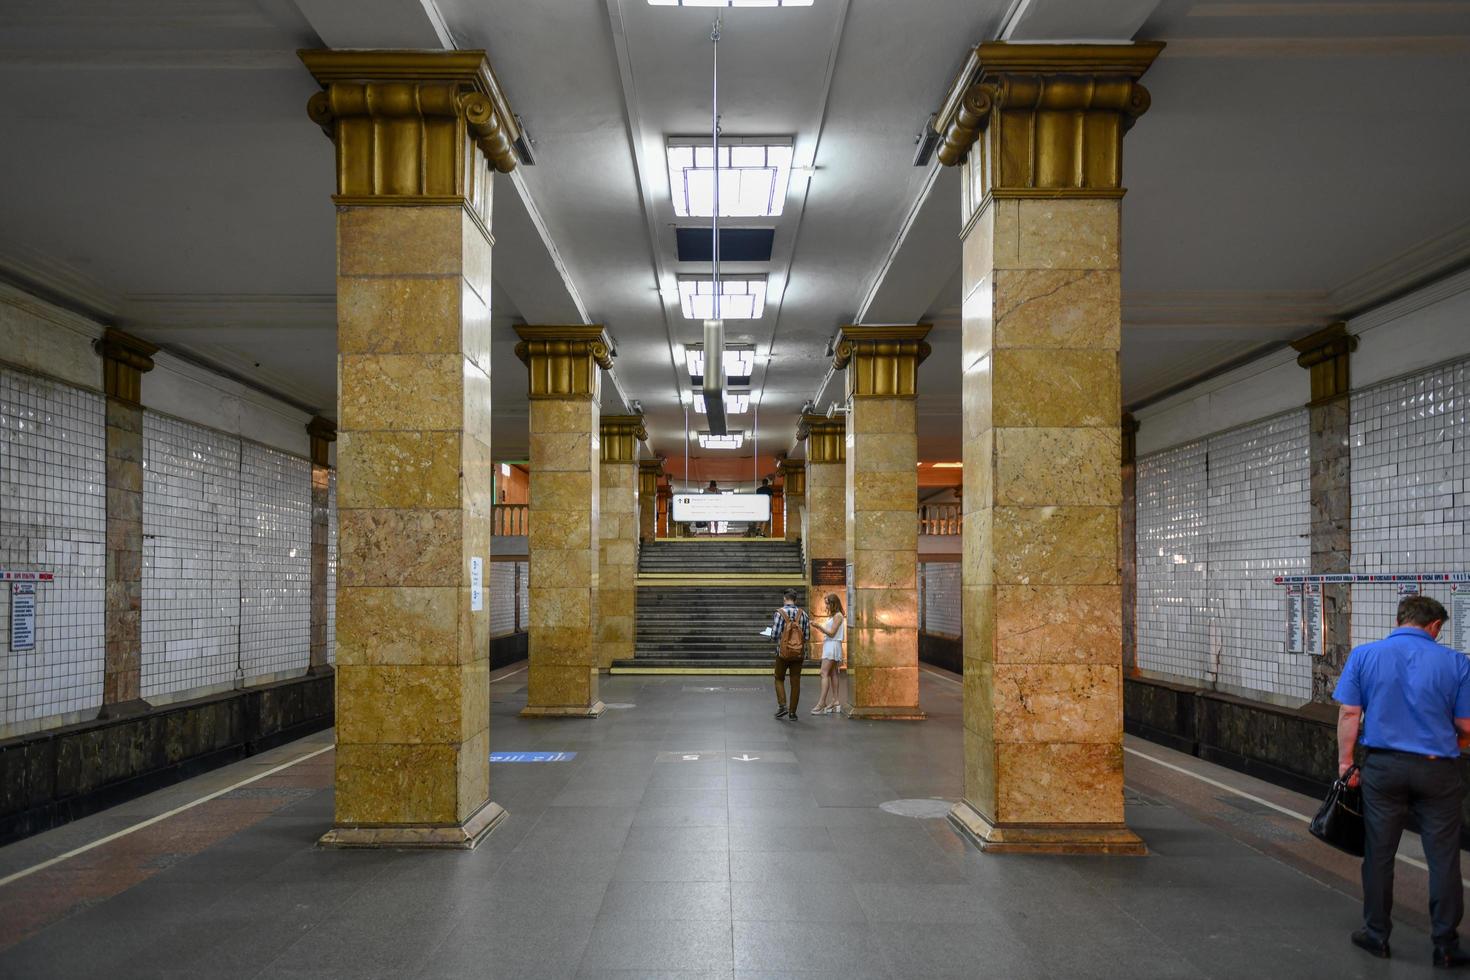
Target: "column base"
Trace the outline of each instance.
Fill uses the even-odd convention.
[[[146,713],[152,710],[152,706],[145,700],[141,698],[136,698],[112,704],[104,704],[99,712],[98,719],[105,720],[132,717]]]
[[[508,816],[503,807],[493,802],[488,802],[461,824],[448,826],[421,825],[361,826],[335,827],[320,838],[318,844],[323,847],[340,848],[425,849],[473,849]]]
[[[868,720],[895,720],[908,721],[925,720],[927,716],[922,709],[916,706],[854,706],[848,714],[849,719]]]
[[[968,802],[962,800],[950,810],[949,821],[962,833],[985,852],[1072,855],[1106,855],[1145,856],[1148,852],[1145,843],[1123,824],[1039,824],[999,827],[992,823]]]
[[[596,718],[602,715],[606,709],[604,702],[600,700],[589,707],[571,706],[527,706],[518,715],[523,718]]]
[[[307,672],[308,676],[323,676],[335,674],[335,666],[323,663],[310,666]]]

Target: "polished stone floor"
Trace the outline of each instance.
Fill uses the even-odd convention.
[[[493,750],[577,753],[573,760],[493,764],[492,795],[511,816],[478,850],[466,853],[327,851],[312,846],[331,821],[330,736],[324,733],[0,851],[0,880],[49,860],[56,862],[0,886],[0,977],[507,977],[738,978],[997,977],[1392,977],[1428,975],[1422,880],[1410,841],[1399,869],[1403,918],[1394,934],[1395,960],[1374,961],[1347,944],[1356,920],[1355,863],[1309,840],[1298,816],[1314,802],[1141,741],[1128,743],[1129,821],[1151,847],[1147,858],[1069,858],[984,855],[965,844],[943,820],[893,815],[879,805],[901,799],[955,798],[960,790],[959,686],[951,676],[926,671],[921,694],[930,719],[922,723],[855,722],[828,716],[776,722],[768,682],[754,677],[612,677],[604,685],[609,710],[601,720],[522,721],[525,673],[513,669],[494,684]],[[54,859],[147,820],[156,821],[60,861]]]

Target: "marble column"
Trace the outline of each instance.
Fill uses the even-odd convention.
[[[337,439],[334,422],[315,416],[306,426],[309,439],[311,470],[311,550],[310,554],[311,584],[309,673],[318,674],[331,672],[328,662],[328,563],[330,520],[330,446]]]
[[[600,325],[519,326],[516,354],[529,368],[530,421],[529,550],[530,575],[528,641],[529,657],[526,717],[598,717],[605,709],[598,695],[601,658],[597,648],[600,533],[600,372],[612,365],[607,339]]]
[[[926,341],[929,325],[908,326],[847,326],[840,332],[833,365],[846,373],[846,386],[845,541],[852,608],[848,611],[847,654],[852,686],[852,719],[922,720],[925,716],[919,705],[917,552],[918,516],[916,405],[918,367],[930,351]]]
[[[824,614],[823,599],[827,593],[836,593],[846,607],[846,583],[820,585],[813,583],[813,565],[818,562],[834,562],[845,571],[847,561],[846,478],[846,418],[841,416],[830,419],[820,415],[803,416],[797,436],[806,442],[806,485],[807,529],[806,546],[808,597],[807,608],[819,616]],[[811,658],[820,660],[823,637],[813,631]]]
[[[784,539],[788,542],[802,541],[806,515],[806,477],[805,464],[801,461],[782,459],[778,463],[783,483],[782,489],[784,512]]]
[[[638,466],[638,541],[645,542],[653,540],[657,535],[658,498],[662,461],[657,459],[639,461]]]
[[[300,57],[323,88],[307,107],[336,145],[339,566],[336,628],[336,825],[321,841],[332,846],[472,848],[504,817],[504,809],[489,801],[489,606],[484,594],[492,531],[490,167],[510,171],[515,121],[482,52],[349,51],[305,51]]]
[[[995,41],[976,48],[936,120],[942,164],[963,164],[963,597],[965,793],[950,818],[987,851],[1143,854],[1143,843],[1124,825],[1120,554],[1120,272],[1121,148],[1123,133],[1148,106],[1148,94],[1137,82],[1161,45],[1012,45]]]
[[[673,490],[670,483],[664,482],[658,485],[657,494],[656,537],[667,538],[672,536],[671,526],[671,515]]]
[[[631,659],[634,655],[637,559],[641,515],[639,485],[641,473],[637,458],[640,441],[647,439],[642,415],[605,415],[600,418],[599,545],[597,592],[597,628],[596,645],[599,668],[608,670],[614,661]]]
[[[142,518],[143,455],[141,379],[153,366],[152,356],[157,347],[121,331],[109,328],[95,346],[102,359],[106,410],[105,450],[106,510],[105,587],[105,633],[102,718],[119,717],[148,710],[141,694]]]
[[[1120,572],[1122,617],[1121,624],[1122,663],[1125,673],[1136,672],[1137,656],[1136,631],[1137,620],[1136,463],[1136,437],[1140,423],[1130,414],[1124,413],[1121,420],[1120,438],[1121,442]]]
[[[1310,574],[1335,574],[1351,572],[1351,521],[1350,358],[1359,338],[1346,332],[1346,323],[1338,322],[1292,344],[1299,353],[1298,364],[1310,371],[1309,432]],[[1333,691],[1351,648],[1351,586],[1344,583],[1323,585],[1324,654],[1313,659],[1313,702],[1331,703]]]

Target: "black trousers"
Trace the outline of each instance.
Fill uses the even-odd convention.
[[[1387,942],[1390,932],[1395,857],[1409,813],[1413,813],[1419,824],[1429,876],[1430,913],[1433,943],[1438,946],[1454,946],[1463,912],[1460,848],[1461,808],[1465,790],[1455,759],[1431,759],[1419,756],[1370,750],[1360,772],[1366,833],[1362,876],[1365,928],[1373,939]]]

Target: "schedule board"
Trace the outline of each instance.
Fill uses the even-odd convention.
[[[771,496],[766,494],[676,494],[673,498],[673,520],[677,522],[765,522],[771,519]]]

